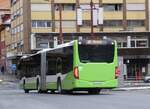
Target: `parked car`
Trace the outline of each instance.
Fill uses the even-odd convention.
[[[150,75],[148,75],[144,77],[144,81],[145,83],[149,83],[150,81]]]

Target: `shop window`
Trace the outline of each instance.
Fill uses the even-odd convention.
[[[121,4],[106,4],[102,5],[104,6],[104,11],[122,11],[123,5]]]
[[[126,48],[127,46],[127,42],[117,42],[118,49],[119,48]]]
[[[128,27],[140,27],[144,26],[144,20],[128,20],[127,23]]]
[[[134,48],[142,48],[145,47],[143,48],[148,47],[148,40],[146,39],[132,39],[131,42],[131,47]]]
[[[105,20],[104,22],[104,26],[107,27],[121,27],[122,25],[122,21],[120,20]]]
[[[75,4],[62,4],[61,5],[62,10],[66,11],[64,10],[68,11],[71,11],[75,10]],[[55,4],[55,10],[58,11],[59,11],[59,6],[60,4]]]

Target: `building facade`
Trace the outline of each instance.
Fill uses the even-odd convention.
[[[0,0],[0,67],[1,67],[3,66],[6,70],[7,62],[6,54],[7,52],[7,47],[9,41],[11,43],[10,37],[11,39],[10,32],[10,1],[8,0]]]
[[[20,55],[34,52],[42,48],[52,47],[56,45],[62,41],[65,42],[75,39],[91,39],[89,38],[101,39],[105,36],[117,40],[118,45],[119,49],[119,63],[122,73],[126,79],[136,79],[144,77],[146,75],[150,74],[150,20],[150,0],[93,0],[93,4],[90,0],[11,0],[11,30],[12,42],[8,48],[10,52],[8,57],[16,56]]]

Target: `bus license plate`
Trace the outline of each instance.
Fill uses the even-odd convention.
[[[100,82],[93,82],[93,85],[100,85],[102,83]]]

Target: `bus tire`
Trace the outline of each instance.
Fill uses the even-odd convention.
[[[100,92],[100,90],[98,89],[94,89],[96,90],[90,90],[89,89],[88,94],[99,94]]]
[[[29,93],[29,90],[25,88],[25,87],[26,82],[24,78],[23,83],[23,88],[25,93]]]
[[[23,89],[25,89],[25,79],[23,79]]]
[[[71,94],[69,95],[73,94],[73,91],[69,90],[65,90],[64,93],[67,94]]]
[[[39,90],[39,79],[37,77],[36,84],[36,89]]]
[[[50,90],[51,92],[51,94],[55,94],[55,90]]]
[[[24,90],[25,93],[29,93],[29,90],[25,89]]]

